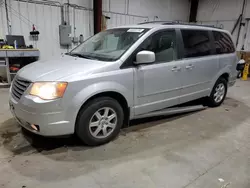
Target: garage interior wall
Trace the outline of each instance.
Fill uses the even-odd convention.
[[[235,24],[241,13],[243,5],[243,0],[200,0],[198,9],[197,18],[198,22],[204,24],[209,25],[213,25],[224,28],[225,29],[231,32]],[[239,40],[237,48],[238,50],[242,49],[243,44],[245,50],[250,50],[250,23],[249,25],[250,12],[246,10],[250,10],[250,0],[246,0],[246,5],[243,12],[243,18],[242,22],[246,25],[241,27]],[[235,41],[236,43],[239,27],[239,23],[233,34],[234,43]]]
[[[46,59],[55,56],[59,55],[64,52],[67,52],[68,49],[60,47],[59,40],[59,26],[61,23],[61,11],[60,4],[66,3],[66,1],[57,1],[60,3],[42,4],[37,3],[43,1],[33,1],[31,0],[26,2],[15,0],[8,0],[8,6],[9,18],[11,25],[12,35],[23,35],[25,38],[26,45],[32,44],[34,47],[39,49],[41,54],[41,59]],[[92,10],[90,10],[91,1],[82,1],[81,4],[82,6],[86,6],[86,8],[75,8],[70,7],[69,10],[70,25],[72,26],[72,37],[73,35],[73,17],[75,17],[76,28],[75,32],[77,37],[82,33],[85,39],[89,37],[93,32],[93,15]],[[7,33],[7,27],[5,7],[3,3],[0,6],[0,38],[4,37]],[[31,40],[29,33],[32,29],[33,23],[37,29],[40,33],[38,42]],[[75,13],[75,16],[72,14]]]
[[[61,23],[61,12],[60,5],[67,3],[67,0],[52,1],[34,0],[7,0],[9,18],[9,22],[11,25],[11,30],[13,35],[22,35],[25,37],[26,45],[32,45],[40,50],[41,54],[41,59],[47,59],[53,56],[57,56],[69,50],[75,46],[73,45],[67,49],[59,46],[59,26]],[[111,19],[107,21],[107,27],[109,28],[121,25],[133,24],[150,20],[180,20],[187,21],[189,14],[189,0],[107,0],[103,0],[103,14],[110,17]],[[69,4],[75,4],[79,6],[75,8],[69,7],[69,16],[70,24],[72,27],[72,36],[77,36],[78,38],[81,33],[86,39],[93,35],[93,4],[92,0],[69,0]],[[4,38],[8,32],[4,0],[0,0],[0,38]],[[39,40],[35,42],[31,40],[29,33],[32,29],[33,24],[40,33]],[[74,24],[75,26],[75,32],[74,29]]]

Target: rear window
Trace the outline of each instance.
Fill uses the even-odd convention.
[[[208,31],[202,30],[181,30],[184,46],[184,58],[196,57],[200,57],[210,55],[212,52],[212,47],[211,42],[209,38],[209,34]]]
[[[214,40],[215,44],[216,54],[224,54],[231,53],[235,52],[234,44],[233,43],[230,36],[226,33],[215,31],[213,31]]]

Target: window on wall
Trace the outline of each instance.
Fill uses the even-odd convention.
[[[231,53],[235,52],[234,44],[233,43],[230,36],[227,34],[222,32],[214,31],[213,30],[213,34],[215,43],[216,54],[222,54]]]
[[[167,31],[163,31],[156,34],[152,36],[145,40],[142,46],[141,50],[146,50],[154,52],[156,57],[156,63],[164,62],[168,62],[172,61],[176,59],[177,52],[176,51],[176,35],[175,30],[169,30]]]
[[[208,31],[198,30],[181,30],[182,35],[183,39],[184,47],[184,58],[196,57],[200,57],[210,55],[212,52],[212,48],[210,40]]]

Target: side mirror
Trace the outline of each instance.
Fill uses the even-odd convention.
[[[136,62],[133,63],[137,64],[147,64],[155,62],[155,53],[150,51],[143,51],[139,52],[136,56]]]

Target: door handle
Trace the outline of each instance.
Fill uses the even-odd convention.
[[[190,69],[190,70],[194,68],[194,65],[190,64],[191,65],[186,66],[186,69]]]
[[[174,72],[178,72],[181,71],[181,67],[178,67],[176,66],[172,68],[173,73]]]

